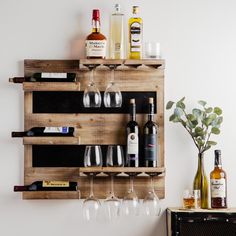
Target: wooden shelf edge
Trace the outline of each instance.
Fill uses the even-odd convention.
[[[22,192],[22,195],[23,199],[80,199],[80,191],[33,191],[29,192]]]
[[[80,137],[24,137],[23,140],[23,145],[79,145],[80,143]]]
[[[23,85],[23,90],[27,92],[34,91],[80,91],[80,82],[24,82]]]

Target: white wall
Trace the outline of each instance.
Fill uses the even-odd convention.
[[[159,219],[142,217],[126,219],[121,219],[117,222],[108,224],[105,220],[91,224],[85,223],[81,216],[81,201],[23,201],[20,194],[13,193],[13,185],[23,183],[23,149],[21,140],[11,140],[10,131],[23,129],[23,100],[21,86],[15,86],[8,83],[9,76],[23,75],[23,65],[22,60],[26,58],[59,59],[83,56],[83,52],[78,49],[85,36],[90,31],[91,11],[95,7],[101,9],[102,19],[102,31],[108,36],[108,17],[116,1],[74,0],[43,0],[39,1],[25,0],[0,0],[0,105],[1,109],[0,160],[0,235],[8,236],[21,235],[30,236],[55,235],[60,236],[68,235],[161,236],[165,236],[165,214]],[[234,145],[236,133],[234,114],[236,115],[234,104],[236,100],[235,85],[236,73],[235,66],[236,44],[236,16],[235,12],[236,4],[234,0],[223,1],[219,0],[163,0],[131,1],[119,0],[126,15],[129,16],[132,4],[139,4],[144,21],[144,41],[160,41],[163,56],[166,60],[165,100],[176,100],[186,95],[188,106],[195,106],[197,100],[202,99],[208,100],[210,105],[217,105],[223,108],[224,114],[224,123],[221,134],[218,140],[223,153],[223,165],[228,174],[228,198],[230,207],[236,205],[236,193],[234,183],[236,176],[235,168],[236,162]],[[177,206],[181,204],[181,195],[184,188],[191,186],[196,168],[196,151],[192,142],[183,129],[168,122],[169,113],[166,113],[165,121],[166,163],[166,199],[161,202],[164,209],[168,206]],[[213,168],[213,149],[206,154],[205,161],[207,173]]]

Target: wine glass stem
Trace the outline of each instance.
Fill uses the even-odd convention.
[[[94,196],[93,189],[93,174],[91,174],[90,177],[90,197],[93,197]]]
[[[113,67],[111,70],[111,78],[110,83],[114,83],[114,79],[115,75],[114,77],[115,71],[115,69]]]
[[[114,196],[114,177],[112,173],[111,176],[111,196]]]
[[[90,83],[93,83],[94,77],[94,68],[90,69]]]
[[[155,192],[154,188],[154,184],[153,175],[150,176],[151,187],[151,191],[154,192]]]
[[[134,192],[134,176],[131,175],[130,178],[130,182],[131,192]]]

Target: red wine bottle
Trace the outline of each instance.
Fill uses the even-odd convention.
[[[143,132],[144,136],[144,155],[145,167],[156,167],[157,165],[157,147],[158,129],[157,125],[154,121],[154,102],[152,97],[150,97],[149,100],[149,109],[148,120],[146,124],[145,123]]]
[[[30,130],[22,132],[12,132],[12,137],[32,137],[49,136],[74,136],[74,127],[34,127],[30,129]]]
[[[76,80],[76,73],[52,73],[42,72],[40,73],[34,73],[32,76],[28,77],[17,77],[9,78],[9,82],[17,83],[30,82],[75,82]]]
[[[77,191],[77,182],[61,181],[36,181],[32,183],[32,184],[24,186],[14,186],[14,192],[33,191]]]
[[[131,167],[139,167],[139,127],[137,122],[136,121],[136,108],[135,99],[130,99],[130,120],[127,125],[126,131],[127,135],[127,142],[126,161],[126,166]]]

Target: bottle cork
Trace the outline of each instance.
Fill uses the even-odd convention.
[[[130,104],[135,104],[135,99],[130,99]]]
[[[153,97],[149,97],[149,104],[153,104],[154,102],[154,98]]]

